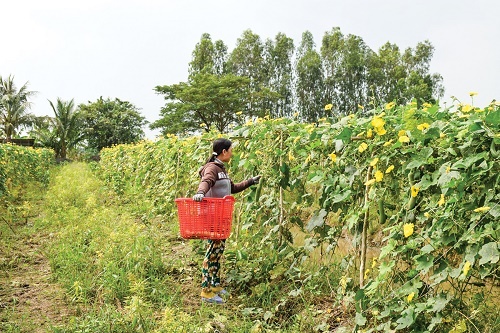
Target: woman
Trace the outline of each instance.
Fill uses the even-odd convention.
[[[256,176],[242,182],[234,184],[227,174],[224,163],[230,161],[232,154],[232,143],[229,139],[220,138],[213,141],[213,153],[207,161],[205,165],[200,168],[199,172],[201,179],[198,189],[197,194],[194,195],[193,200],[198,201],[202,201],[204,197],[214,197],[221,198],[227,195],[240,192],[249,187],[259,182],[261,176]],[[220,262],[225,246],[225,240],[208,240],[208,244],[202,268],[202,289],[201,296],[203,302],[222,304],[225,303],[220,296],[228,293],[220,286]]]

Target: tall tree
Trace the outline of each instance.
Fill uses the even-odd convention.
[[[354,112],[358,109],[358,104],[364,105],[367,100],[367,90],[368,86],[367,81],[368,69],[367,64],[372,54],[371,50],[360,37],[353,35],[344,36],[337,26],[330,32],[326,32],[322,40],[321,54],[325,70],[325,81],[326,87],[325,92],[328,100],[333,106],[333,110],[342,114]]]
[[[37,93],[28,90],[28,81],[19,90],[14,83],[14,76],[9,76],[6,80],[0,76],[0,124],[3,135],[5,135],[7,142],[10,142],[13,136],[17,134],[19,130],[30,125],[33,119],[32,115],[27,112],[31,106],[30,98],[34,96]]]
[[[309,122],[313,122],[324,116],[325,112],[324,108],[326,100],[324,96],[325,84],[322,63],[320,55],[315,50],[315,43],[312,35],[308,30],[302,34],[302,39],[298,51],[295,68],[296,72],[296,88],[297,108],[301,119]]]
[[[264,48],[264,75],[265,85],[272,91],[278,93],[277,101],[269,100],[270,115],[273,117],[280,117],[291,116],[293,112],[293,72],[292,59],[295,49],[293,40],[282,33],[278,33],[274,41],[267,39]]]
[[[225,73],[227,58],[227,47],[220,39],[213,43],[210,34],[204,33],[201,38],[199,43],[195,47],[194,51],[192,53],[192,59],[189,65],[189,77],[190,79],[197,74],[203,72],[205,73],[221,75]]]
[[[198,73],[192,77],[190,81],[167,86],[158,86],[154,89],[160,94],[164,95],[167,102],[161,111],[161,119],[151,124],[150,129],[161,129],[162,134],[181,134],[192,133],[203,129],[207,131],[215,128],[220,132],[227,132],[229,125],[239,123],[250,112],[246,108],[248,101],[248,87],[249,79],[231,74],[221,75],[206,73]]]
[[[76,146],[83,138],[83,134],[81,130],[82,120],[79,111],[75,110],[74,100],[64,101],[59,98],[57,98],[56,106],[49,100],[50,105],[54,112],[55,116],[54,120],[55,130],[55,134],[58,142],[58,146],[56,152],[56,156],[62,159],[66,159],[68,150]]]
[[[235,47],[229,56],[228,63],[228,68],[229,72],[235,75],[249,78],[248,86],[250,95],[249,104],[246,109],[250,110],[252,115],[261,116],[271,113],[266,107],[267,103],[266,99],[272,95],[276,98],[265,84],[265,79],[263,50],[263,46],[261,38],[250,30],[246,30],[238,40]]]
[[[424,102],[434,102],[442,96],[444,92],[441,75],[429,73],[430,63],[434,49],[430,42],[426,41],[418,44],[415,49],[407,48],[402,55],[397,45],[389,43],[384,44],[374,56],[369,60],[368,72],[369,97],[380,103],[384,103],[394,101],[400,104],[406,103],[414,99],[419,103]]]
[[[144,138],[144,132],[143,127],[147,122],[144,117],[140,114],[139,109],[128,101],[122,101],[116,97],[115,100],[104,99],[101,96],[97,101],[79,105],[84,129],[83,137],[86,142],[89,149],[99,151],[103,148],[118,144],[134,143]]]

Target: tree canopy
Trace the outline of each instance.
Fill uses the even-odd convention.
[[[154,88],[157,93],[164,94],[167,102],[161,111],[159,120],[153,123],[151,128],[159,128],[164,133],[182,133],[195,131],[204,123],[207,130],[214,127],[224,132],[230,123],[242,120],[234,114],[241,111],[244,116],[290,117],[294,115],[301,120],[313,122],[323,117],[362,112],[364,107],[370,104],[374,106],[390,102],[402,104],[415,100],[420,104],[424,102],[436,102],[444,93],[441,75],[429,71],[434,48],[429,41],[420,42],[413,48],[408,48],[402,53],[397,45],[388,42],[377,51],[373,51],[359,36],[342,34],[340,28],[336,27],[325,33],[318,51],[311,33],[307,31],[303,33],[301,42],[296,48],[292,39],[279,32],[274,39],[262,40],[260,36],[249,30],[244,31],[231,52],[222,40],[214,42],[208,33],[204,33],[194,49],[189,67],[189,78],[186,82]],[[215,89],[223,89],[220,93],[215,93]],[[242,81],[237,78],[247,79]]]
[[[247,107],[248,95],[248,85],[249,79],[231,74],[219,75],[201,72],[193,75],[191,81],[167,86],[158,86],[154,89],[160,94],[164,94],[167,102],[161,111],[161,119],[151,124],[151,129],[160,128],[163,134],[176,133],[188,133],[197,131],[201,129],[208,131],[214,128],[221,132],[227,132],[229,125],[237,123],[248,111]]]
[[[132,143],[140,140],[144,138],[144,131],[142,127],[147,123],[144,117],[140,114],[139,109],[128,101],[122,101],[116,97],[114,100],[100,98],[97,101],[79,105],[83,124],[83,138],[86,142],[88,148],[99,151],[103,148],[118,144]]]
[[[32,121],[32,115],[27,112],[31,106],[30,98],[37,92],[28,91],[28,84],[27,82],[18,89],[14,82],[14,77],[10,76],[5,79],[0,76],[0,128],[1,132],[9,142],[19,131],[19,130],[30,125]]]

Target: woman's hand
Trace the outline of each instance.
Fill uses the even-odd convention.
[[[258,184],[260,180],[261,176],[262,175],[259,175],[251,178],[253,182],[253,184]]]
[[[195,201],[200,202],[203,200],[204,196],[204,194],[202,193],[198,193],[194,195],[192,199]]]

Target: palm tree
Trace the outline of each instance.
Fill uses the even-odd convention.
[[[14,135],[15,136],[19,128],[30,124],[33,116],[26,111],[32,106],[29,98],[35,95],[37,93],[28,90],[28,81],[18,90],[14,83],[14,77],[10,75],[7,79],[3,79],[0,75],[0,129],[2,134],[2,131],[9,143]]]
[[[64,160],[67,156],[67,151],[75,146],[82,140],[81,121],[80,113],[75,110],[74,100],[64,101],[58,98],[55,106],[49,99],[49,102],[55,114],[54,122],[55,128],[55,137],[56,135],[59,151],[59,157]]]

